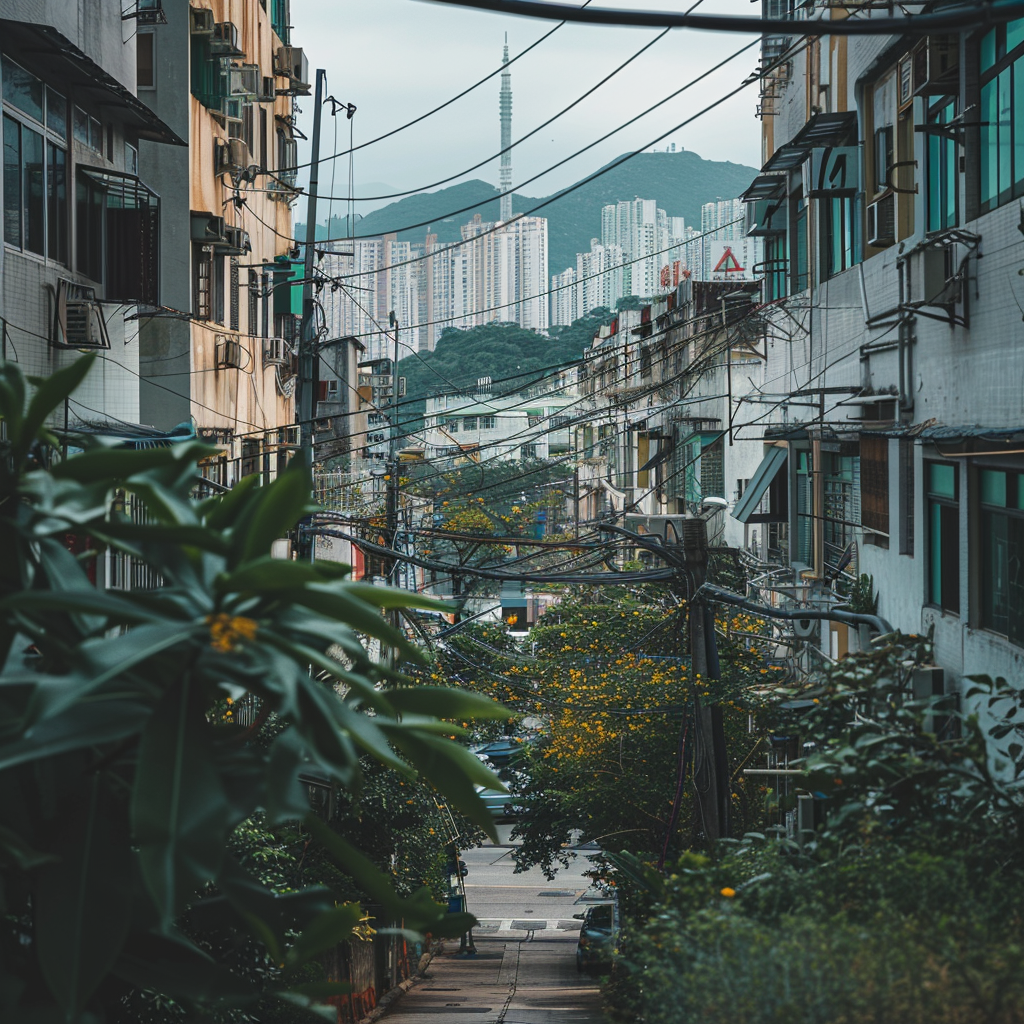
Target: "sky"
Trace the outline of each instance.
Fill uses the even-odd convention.
[[[558,24],[413,0],[292,0],[293,44],[305,48],[313,80],[316,67],[327,71],[327,93],[358,108],[353,119],[324,117],[322,152],[325,156],[348,148],[350,131],[357,146],[402,125],[451,98],[500,66],[506,31],[512,57]],[[628,120],[753,40],[754,36],[674,30],[579,105],[513,151],[514,183],[518,186]],[[413,127],[355,152],[352,169],[356,195],[363,197],[403,191],[433,191],[440,180],[460,173],[451,184],[477,177],[498,184],[498,159],[466,175],[460,172],[500,151],[499,75],[451,106]],[[514,141],[577,99],[658,34],[656,30],[567,24],[512,66]],[[625,152],[642,148],[747,78],[757,65],[756,45],[704,81],[605,142],[522,188],[527,196],[545,196],[580,179]],[[663,151],[672,143],[710,159],[760,166],[760,122],[755,118],[756,84],[688,126],[672,133],[655,147]],[[348,196],[349,157],[321,165],[320,195]],[[693,4],[689,0],[597,0],[592,6],[683,11]],[[703,0],[701,12],[750,15],[760,10],[747,0]],[[300,99],[300,127],[311,135],[313,96]],[[393,200],[359,202],[355,212],[364,214]],[[334,215],[344,215],[344,204],[333,204]],[[326,220],[328,209],[322,207],[318,220]]]

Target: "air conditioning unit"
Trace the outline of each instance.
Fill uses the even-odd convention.
[[[211,52],[218,55],[236,58],[245,57],[245,51],[239,46],[239,34],[237,26],[232,22],[221,22],[214,25],[211,41]]]
[[[230,65],[227,70],[227,91],[230,96],[255,98],[258,94],[262,81],[258,65]]]
[[[94,289],[62,280],[58,284],[53,335],[53,347],[65,349],[110,349],[110,343],[101,309],[96,301]]]
[[[275,73],[290,79],[288,90],[281,90],[287,94],[306,94],[310,92],[308,61],[301,47],[283,46],[278,49],[275,64]]]
[[[163,6],[162,0],[138,0],[136,14],[137,25],[167,25],[167,18]]]
[[[945,94],[956,89],[959,77],[959,36],[955,34],[929,36],[919,42],[911,52],[912,61],[913,91],[914,95],[928,96]]]
[[[898,62],[897,85],[897,103],[900,113],[912,104],[914,93],[914,56],[912,52],[904,55]]]
[[[911,674],[911,691],[914,701],[927,701],[931,704],[924,716],[923,725],[924,731],[940,736],[948,731],[951,720],[951,713],[956,708],[956,694],[946,694],[944,670],[937,666],[915,666]]]
[[[283,338],[277,337],[264,339],[263,346],[263,366],[276,365],[286,366],[290,364],[291,348]]]
[[[244,255],[252,252],[252,248],[249,233],[242,228],[228,225],[225,229],[226,235],[226,243],[219,248],[221,252],[231,255]]]
[[[226,240],[224,218],[206,213],[191,212],[191,228],[190,235],[191,241],[207,244],[221,243]]]
[[[190,31],[192,35],[212,35],[214,31],[214,15],[212,9],[202,8],[190,7],[189,12],[189,17]]]
[[[217,138],[215,142],[215,171],[218,175],[226,173],[234,175],[241,173],[249,166],[251,159],[245,140],[238,138],[223,139]]]
[[[216,335],[216,365],[217,369],[226,368],[241,368],[243,364],[243,350],[241,344],[236,340],[225,335]]]
[[[867,244],[876,247],[883,247],[895,243],[895,228],[896,198],[895,193],[891,193],[877,201],[868,205],[866,212]]]

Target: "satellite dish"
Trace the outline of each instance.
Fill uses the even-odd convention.
[[[729,503],[725,498],[714,496],[710,496],[703,499],[702,504],[702,508],[711,508],[726,509]]]
[[[793,624],[794,633],[797,639],[804,640],[810,640],[815,638],[817,632],[818,620],[816,619],[805,618],[792,620]]]

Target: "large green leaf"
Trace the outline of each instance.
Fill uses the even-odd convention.
[[[63,713],[39,721],[11,742],[0,744],[0,771],[30,761],[39,761],[75,750],[116,742],[141,732],[152,708],[139,701],[125,699],[109,698],[87,700],[77,703]]]
[[[49,415],[75,391],[85,378],[95,361],[95,355],[89,354],[78,359],[70,365],[56,371],[47,378],[30,378],[36,390],[27,408],[17,441],[12,445],[12,455],[15,466],[20,467]]]
[[[219,531],[228,529],[248,502],[252,500],[251,492],[257,487],[258,478],[254,475],[244,478],[234,485],[230,491],[208,499],[198,505],[198,512],[202,520],[211,531]]]
[[[75,480],[82,483],[103,482],[109,485],[116,481],[125,481],[151,470],[169,466],[187,466],[201,459],[218,455],[220,449],[196,442],[183,442],[169,447],[136,450],[116,449],[95,449],[75,456],[55,466],[52,471],[53,476],[60,480]]]
[[[118,595],[112,591],[101,591],[92,588],[85,590],[59,590],[53,589],[21,592],[0,601],[0,610],[14,610],[22,612],[73,612],[94,617],[99,616],[124,625],[135,625],[162,621],[160,616],[141,607],[136,601]]]
[[[395,744],[414,767],[468,818],[483,829],[497,843],[497,836],[492,816],[474,788],[474,783],[486,788],[504,789],[503,783],[470,752],[456,743],[439,737],[404,729],[384,726]]]
[[[451,688],[422,686],[418,687],[404,687],[386,691],[387,700],[397,711],[436,716],[440,718],[488,720],[500,721],[512,718],[512,712],[488,697],[469,691]]]
[[[456,606],[451,603],[423,596],[411,591],[360,582],[347,582],[344,586],[345,592],[364,601],[369,605],[385,609],[407,608],[440,611],[453,611]]]
[[[218,875],[225,853],[228,802],[212,756],[210,728],[205,720],[205,708],[198,682],[187,676],[168,689],[143,733],[139,749],[138,765],[132,796],[132,820],[144,881],[161,915],[162,926],[166,932],[194,890]]]
[[[297,458],[289,465],[288,469],[268,486],[257,491],[236,524],[236,533],[232,539],[237,562],[244,563],[268,554],[274,541],[286,536],[303,515],[315,509],[312,503],[312,479],[308,470]]]
[[[54,851],[60,859],[37,870],[35,892],[35,937],[40,967],[49,988],[70,1019],[74,1021],[88,999],[99,986],[119,956],[129,928],[131,916],[131,853],[119,805],[107,789],[105,777],[93,774],[88,783],[85,798],[63,824],[60,842]]]
[[[310,810],[308,787],[299,780],[299,773],[307,762],[306,744],[296,729],[292,727],[286,730],[273,741],[267,766],[266,790],[267,798],[266,814],[268,823],[271,827],[289,821],[302,820]]]
[[[272,594],[294,589],[310,583],[320,583],[331,577],[344,578],[348,573],[347,566],[343,571],[333,572],[325,568],[332,563],[312,563],[291,561],[265,556],[246,563],[233,573],[226,574],[217,580],[216,589],[221,593]]]

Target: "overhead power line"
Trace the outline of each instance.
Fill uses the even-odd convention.
[[[959,4],[945,8],[939,13],[857,19],[828,20],[813,18],[802,20],[706,14],[676,13],[665,11],[637,11],[606,8],[581,9],[572,5],[531,0],[423,0],[433,3],[513,15],[578,23],[621,27],[686,28],[705,31],[791,35],[797,32],[816,35],[890,35],[921,34],[979,28],[1017,18],[1024,14],[1024,2]]]

